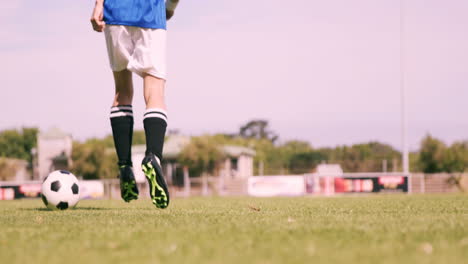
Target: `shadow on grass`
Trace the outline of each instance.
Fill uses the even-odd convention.
[[[114,210],[111,208],[95,207],[78,207],[71,210],[79,210],[94,211],[109,210]]]
[[[30,211],[51,211],[50,209],[46,208],[22,208],[19,210]]]
[[[75,208],[67,210],[65,211],[98,211],[109,210],[113,210],[109,208],[95,207],[78,207],[76,208]],[[48,211],[52,212],[55,211],[47,208],[23,208],[20,210],[31,211]]]

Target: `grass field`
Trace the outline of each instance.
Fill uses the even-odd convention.
[[[68,211],[46,211],[40,200],[0,201],[0,263],[213,263],[446,263],[468,263],[468,195],[445,195],[421,196],[391,195],[381,196],[323,198],[195,198],[174,200],[167,210],[156,210],[148,199],[128,204],[115,200],[93,201],[81,201],[77,209]]]

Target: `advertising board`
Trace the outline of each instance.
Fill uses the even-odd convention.
[[[378,176],[348,177],[335,177],[334,182],[335,180],[335,193],[351,193],[392,192],[408,192],[408,177],[404,176],[387,175]]]
[[[14,183],[9,183],[11,182],[0,185],[0,200],[9,200],[27,198],[40,198],[41,192],[42,182]],[[80,199],[99,199],[104,198],[104,187],[102,182],[97,180],[90,181],[79,181],[80,189]]]
[[[81,181],[79,182],[80,188],[80,199],[100,199],[104,198],[104,186],[102,182],[98,180],[89,180],[85,181]]]
[[[248,194],[254,196],[262,197],[281,196],[299,196],[305,194],[305,181],[304,176],[256,176],[248,178]]]
[[[13,184],[13,183],[5,185],[1,185],[0,188],[0,200],[10,200],[24,198],[39,198],[41,193],[41,183],[37,182],[38,183],[29,183]]]

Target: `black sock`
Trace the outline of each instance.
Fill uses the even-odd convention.
[[[158,157],[161,162],[162,158],[162,155],[164,140],[167,124],[167,115],[165,110],[157,108],[152,108],[146,110],[144,117],[144,126],[146,138],[146,144],[147,148],[146,150],[146,154],[152,153]]]
[[[133,123],[134,125],[132,106],[130,105],[119,105],[111,108],[111,112],[110,117],[113,135],[114,142],[118,158],[118,162],[119,166],[127,165],[132,166],[131,154],[131,150],[133,131]]]

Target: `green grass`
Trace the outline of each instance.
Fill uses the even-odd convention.
[[[127,204],[118,200],[90,201],[81,201],[76,210],[62,211],[46,211],[40,200],[0,201],[0,263],[338,263],[468,263],[468,195],[446,195],[422,196],[390,195],[384,196],[322,198],[203,198],[175,199],[167,210],[156,209],[148,199]]]

